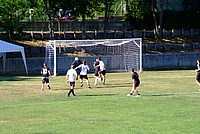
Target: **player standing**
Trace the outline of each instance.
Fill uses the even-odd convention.
[[[44,63],[41,71],[42,77],[42,86],[41,90],[44,90],[44,83],[45,85],[45,82],[50,90],[50,86],[49,77],[51,76],[50,69],[48,68],[46,63]]]
[[[100,82],[101,78],[99,76],[100,66],[99,65],[99,61],[97,57],[96,60],[93,65],[95,71],[94,72],[94,76],[95,80],[94,85],[97,85],[98,79]]]
[[[69,81],[70,85],[70,89],[67,95],[69,97],[72,92],[73,96],[76,96],[74,92],[75,83],[78,78],[77,75],[77,73],[73,65],[71,65],[71,69],[68,70],[66,76],[66,82],[68,83]]]
[[[131,91],[127,96],[132,96],[133,92],[136,92],[137,93],[136,97],[140,97],[140,94],[138,90],[137,89],[137,88],[140,84],[140,82],[138,73],[134,71],[134,68],[129,69],[131,70],[132,75],[132,79],[133,85]]]
[[[105,85],[105,79],[106,71],[104,62],[102,61],[100,57],[98,58],[100,70],[99,73],[99,75],[101,79],[102,80],[104,85]]]
[[[196,78],[196,82],[199,87],[200,85],[200,59],[198,59],[197,62],[197,66],[196,73],[197,71]],[[200,92],[200,89],[199,90]]]
[[[84,61],[81,63],[84,63],[75,68],[76,69],[80,69],[81,70],[80,75],[80,79],[81,87],[83,87],[83,79],[85,79],[89,89],[90,88],[91,88],[88,78],[88,76],[87,75],[90,70],[89,66],[86,64],[86,60],[82,60]]]

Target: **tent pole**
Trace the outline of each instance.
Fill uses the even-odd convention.
[[[5,69],[6,61],[6,53],[3,53],[3,73],[5,73]]]

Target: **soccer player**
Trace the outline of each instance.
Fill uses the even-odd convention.
[[[45,83],[46,83],[50,91],[50,86],[49,77],[51,76],[50,69],[48,68],[46,63],[44,63],[41,71],[42,77],[42,86],[41,90],[44,90],[44,87]]]
[[[84,61],[81,63],[84,63],[75,68],[76,69],[80,69],[81,70],[80,75],[80,79],[81,87],[83,87],[83,79],[85,79],[89,89],[90,88],[91,88],[88,78],[88,76],[87,75],[90,70],[89,66],[86,64],[86,60],[82,60]]]
[[[101,79],[102,80],[104,85],[105,85],[105,79],[106,71],[104,62],[102,61],[100,57],[98,58],[100,70],[99,73],[99,75]]]
[[[72,92],[73,96],[76,96],[74,92],[75,83],[78,78],[77,75],[77,73],[73,65],[71,65],[71,69],[68,70],[66,76],[66,82],[68,83],[69,81],[70,85],[70,89],[67,95],[69,97]]]
[[[99,61],[97,57],[96,60],[93,65],[95,71],[94,72],[94,76],[95,80],[94,85],[97,85],[98,79],[100,82],[101,78],[99,76],[100,66],[99,65]]]
[[[82,64],[81,60],[77,57],[75,57],[75,58],[71,65],[75,66],[73,67],[75,68]],[[80,73],[80,69],[76,69],[78,76]]]
[[[197,66],[196,73],[197,71],[196,78],[196,82],[199,87],[200,85],[200,59],[198,59],[197,62]],[[200,92],[200,89],[199,90]]]
[[[139,76],[137,72],[134,71],[134,68],[131,68],[130,70],[132,74],[132,79],[133,85],[131,91],[127,96],[132,96],[133,92],[136,92],[137,96],[136,94],[136,97],[140,97],[140,94],[138,90],[137,89],[137,88],[140,84]]]

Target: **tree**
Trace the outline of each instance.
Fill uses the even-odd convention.
[[[22,34],[22,26],[20,22],[22,20],[26,17],[24,16],[28,16],[28,12],[27,14],[28,8],[28,4],[26,0],[0,0],[0,24],[6,32],[6,36],[8,39],[12,39],[14,36],[14,32],[16,32],[18,34]]]

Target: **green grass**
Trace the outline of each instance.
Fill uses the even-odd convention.
[[[51,81],[52,88],[50,91],[46,89],[42,92],[40,91],[41,85],[41,77],[37,76],[0,76],[0,133],[5,134],[25,134],[29,133],[34,134],[157,134],[198,134],[200,130],[200,92],[198,92],[199,88],[195,82],[195,71],[191,70],[181,70],[177,71],[147,71],[140,74],[141,84],[138,89],[141,93],[142,97],[126,97],[132,87],[130,73],[107,73],[107,84],[105,85],[100,83],[96,86],[92,86],[92,89],[87,89],[85,83],[82,89],[77,81],[76,90],[77,97],[65,97],[68,91],[69,85],[65,83],[65,76],[60,76],[52,78]],[[93,74],[89,74],[91,85],[93,85]]]

